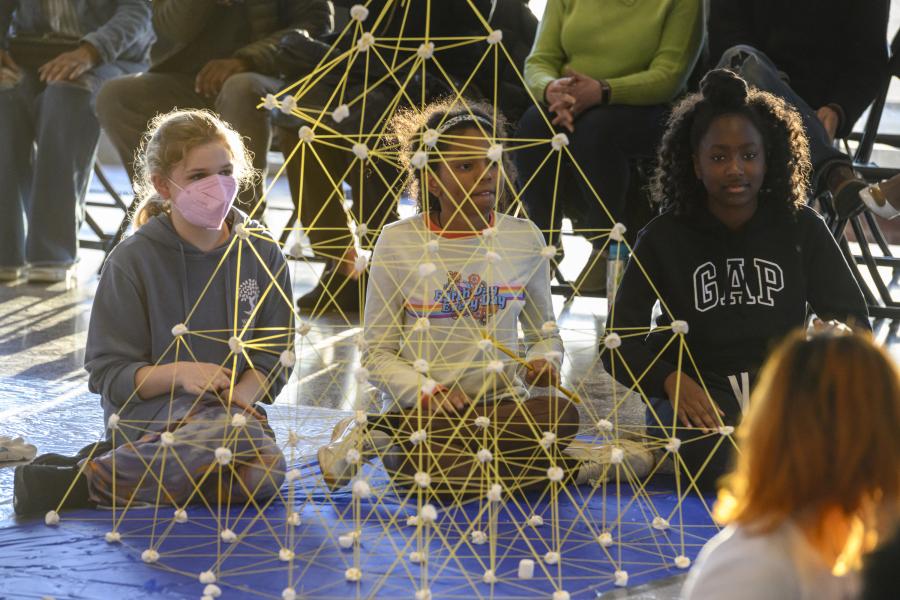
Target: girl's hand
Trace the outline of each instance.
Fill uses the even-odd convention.
[[[664,389],[674,408],[676,404],[676,387],[680,375],[679,394],[677,408],[677,417],[684,427],[694,427],[709,431],[716,431],[721,424],[721,418],[725,414],[707,394],[701,386],[692,378],[683,372],[673,371],[666,379],[664,383]]]
[[[829,331],[838,334],[852,334],[851,328],[841,321],[835,320],[824,321],[818,318],[815,318],[812,323],[811,327],[811,331],[816,333]]]
[[[449,390],[445,388],[437,390],[431,397],[425,406],[430,414],[442,414],[449,415],[462,413],[469,404],[471,404],[471,400],[463,390],[457,386]]]
[[[231,383],[231,370],[220,365],[211,363],[184,361],[180,361],[176,363],[175,383],[189,394],[199,395],[208,390],[219,392],[229,388]]]
[[[527,384],[542,387],[558,386],[559,382],[559,373],[557,368],[551,363],[544,359],[536,359],[528,362],[525,378]]]

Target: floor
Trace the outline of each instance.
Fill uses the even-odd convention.
[[[62,284],[40,285],[21,283],[0,285],[0,435],[21,436],[38,446],[39,452],[71,453],[102,435],[102,417],[98,397],[88,392],[83,360],[86,332],[102,254],[98,251],[83,250],[77,287],[66,290]],[[273,423],[277,431],[301,420],[305,423],[304,450],[310,453],[330,431],[332,423],[360,402],[367,402],[366,390],[358,389],[351,370],[357,359],[354,338],[359,323],[334,316],[315,321],[309,347],[301,355],[292,383],[279,398],[273,410]],[[608,411],[611,382],[598,366],[596,348],[606,311],[606,300],[580,298],[567,304],[562,297],[555,297],[554,304],[566,345],[567,359],[563,372],[564,382],[592,400],[584,410],[588,417]],[[603,594],[603,598],[660,599],[676,598],[683,578],[676,577],[647,585]],[[289,214],[289,194],[279,183],[270,200],[269,224],[278,231]],[[12,468],[0,468],[0,526],[13,524],[11,500]],[[567,258],[564,267],[567,277],[575,274],[586,257],[588,245],[573,237],[566,241]],[[305,264],[294,263],[295,293],[312,287],[317,274]],[[896,324],[876,323],[876,334],[897,353]],[[626,401],[619,414],[627,422],[640,423],[640,407],[636,400]],[[114,227],[118,214],[102,209],[93,209],[92,213],[106,226]],[[127,189],[122,171],[110,168],[114,185],[119,189]],[[91,192],[102,198],[102,192],[97,185]]]

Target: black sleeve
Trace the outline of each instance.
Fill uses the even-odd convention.
[[[658,351],[665,343],[661,336],[671,337],[671,332],[648,333],[654,306],[658,298],[649,282],[660,280],[656,275],[661,272],[661,266],[648,239],[653,237],[653,231],[648,228],[639,235],[615,296],[615,300],[607,320],[606,329],[607,334],[614,332],[621,336],[621,347],[611,351],[601,343],[600,352],[606,371],[623,385],[631,387],[637,379],[641,390],[649,397],[664,396],[664,381],[676,368],[666,360],[657,359]],[[659,290],[664,297],[665,290]]]
[[[807,275],[807,296],[809,304],[820,319],[827,320],[835,319],[849,324],[856,328],[870,328],[867,307],[864,297],[839,247],[821,217],[814,214],[810,214],[809,233],[803,252],[804,256],[804,269]]]
[[[708,30],[708,41],[711,66],[715,66],[725,51],[733,46],[742,44],[757,47],[761,43],[754,29],[753,8],[753,2],[745,0],[710,0],[707,26]]]
[[[846,137],[850,132],[854,124],[878,93],[881,83],[887,75],[888,54],[887,47],[887,29],[890,4],[889,0],[868,0],[853,5],[848,11],[846,28],[840,35],[842,50],[841,55],[845,57],[846,65],[833,65],[832,94],[827,100],[826,104],[834,103],[840,106],[843,112],[842,119],[837,134],[838,138]]]

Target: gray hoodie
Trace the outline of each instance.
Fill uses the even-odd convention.
[[[143,400],[135,392],[135,371],[144,366],[186,360],[231,365],[228,339],[236,333],[246,342],[263,337],[258,348],[246,350],[255,368],[267,374],[271,385],[263,402],[272,403],[291,372],[280,365],[280,353],[291,346],[293,313],[290,276],[279,246],[267,236],[264,240],[255,233],[246,240],[235,239],[234,227],[227,243],[209,253],[201,251],[178,236],[168,216],[156,216],[115,248],[103,269],[92,309],[85,355],[90,390],[101,395],[105,422],[113,411],[129,426],[120,428],[129,437],[140,437],[141,430],[163,428],[166,422],[184,416],[197,397],[177,392]],[[260,228],[259,222],[246,221],[247,216],[234,208],[227,219],[232,225],[244,221],[248,228]],[[174,343],[173,326],[184,323],[191,333],[183,337],[184,343]],[[246,357],[238,357],[236,376],[248,367]],[[254,314],[257,303],[263,303]]]

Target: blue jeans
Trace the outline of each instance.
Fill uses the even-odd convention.
[[[140,69],[136,63],[101,64],[74,81],[45,84],[39,81],[36,71],[22,68],[22,78],[17,84],[0,87],[0,180],[4,185],[0,200],[0,266],[17,267],[25,264],[44,265],[72,264],[76,261],[78,247],[77,236],[83,216],[84,204],[100,132],[100,127],[93,110],[93,100],[102,82],[113,77]]]
[[[751,85],[780,97],[795,107],[802,118],[809,141],[811,162],[817,179],[833,165],[839,163],[850,164],[850,159],[833,145],[823,125],[816,115],[816,110],[808,105],[790,86],[784,75],[772,61],[762,51],[747,45],[738,45],[725,50],[716,68],[726,68],[735,72],[743,78]]]

